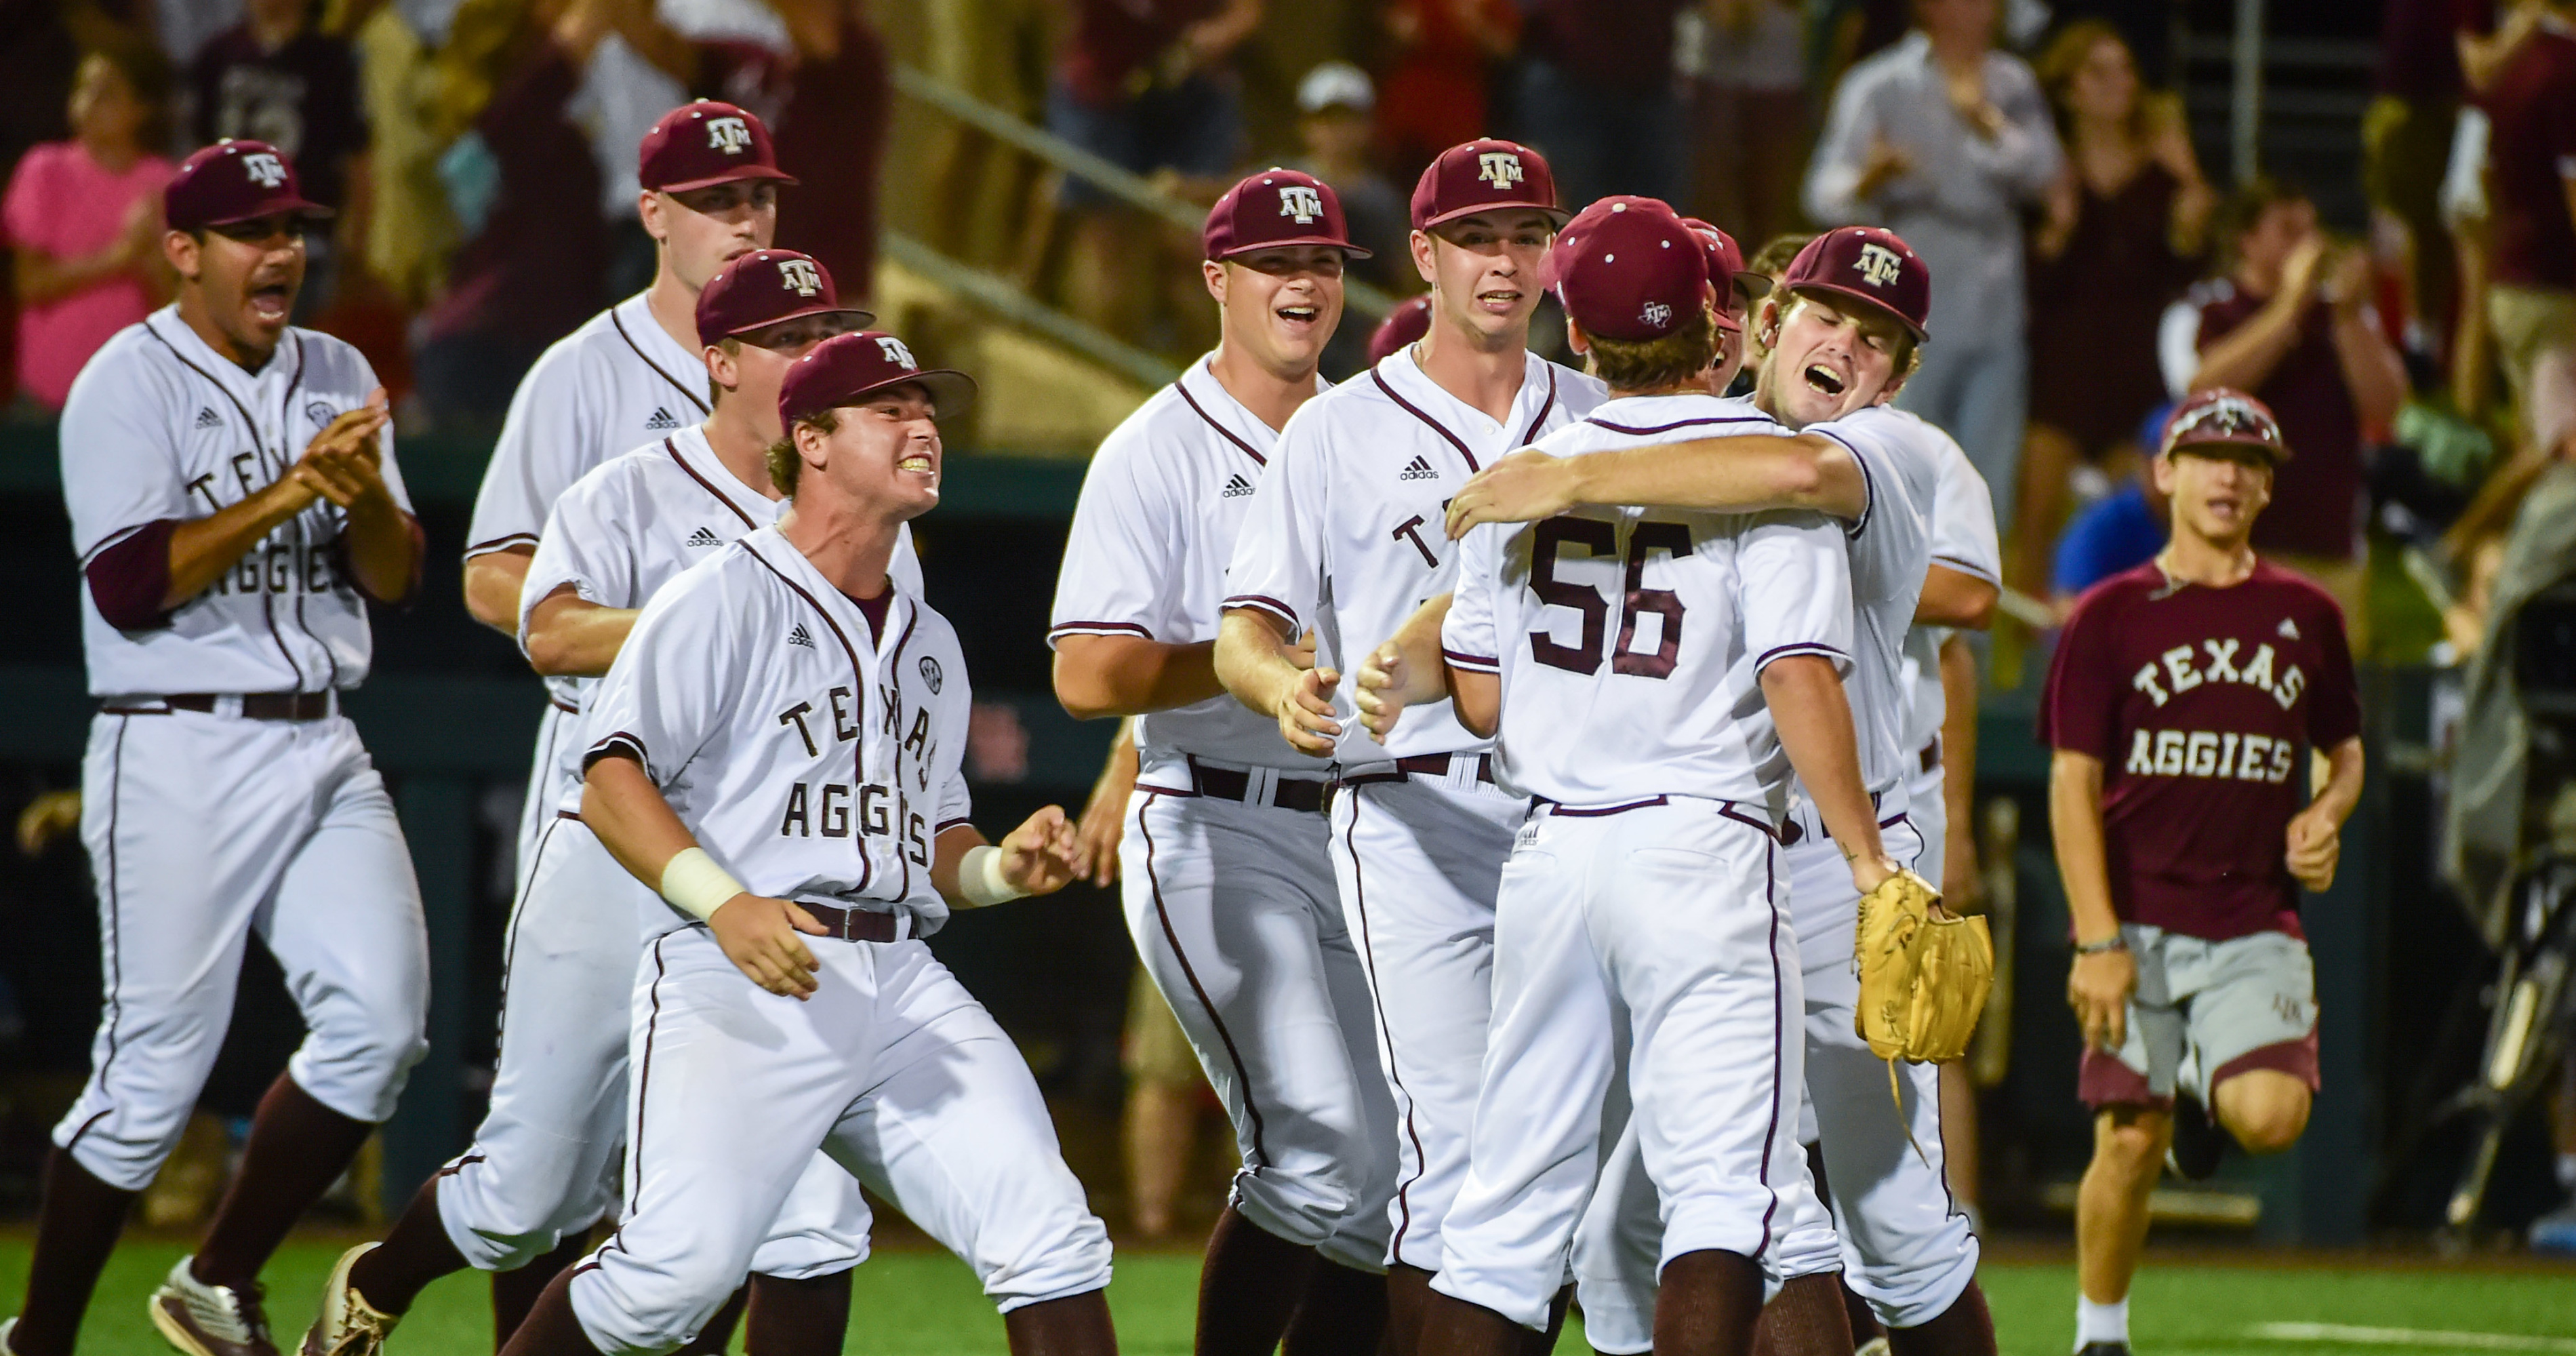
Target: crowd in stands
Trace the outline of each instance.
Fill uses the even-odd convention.
[[[1780,233],[1854,221],[1893,226],[1933,265],[1935,335],[1901,401],[1953,432],[1989,481],[2015,588],[2058,602],[2152,552],[2163,530],[2141,453],[2169,401],[2211,384],[2251,388],[2277,408],[2293,448],[2257,544],[2329,584],[2373,653],[2403,658],[2444,637],[2436,607],[2476,595],[2475,564],[2510,527],[2519,492],[2576,434],[2576,0],[2386,0],[2377,96],[2358,133],[2370,219],[2328,228],[2301,187],[2269,178],[2213,184],[2177,93],[2171,0],[835,0],[0,0],[0,158],[12,165],[0,222],[13,257],[6,370],[21,415],[54,409],[89,350],[167,296],[155,192],[179,155],[225,135],[282,146],[336,222],[314,237],[302,319],[358,342],[400,394],[405,426],[474,435],[496,427],[518,377],[546,345],[651,276],[631,149],[659,113],[693,95],[736,101],[767,118],[795,187],[781,195],[778,242],[822,257],[850,293],[870,294],[883,221],[1145,350],[1181,357],[1208,341],[1191,242],[1117,195],[898,101],[895,70],[910,65],[1190,200],[1203,201],[1248,165],[1286,162],[1334,183],[1371,261],[1355,276],[1396,296],[1420,290],[1404,244],[1406,189],[1439,147],[1492,132],[1545,151],[1571,204],[1616,191],[1658,195],[1734,230],[1749,250]],[[1355,370],[1370,326],[1355,316],[1330,367]],[[2410,549],[2442,569],[2372,569]],[[2387,578],[2411,580],[2412,603],[2385,601]]]

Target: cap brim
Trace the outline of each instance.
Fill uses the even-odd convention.
[[[1809,282],[1794,284],[1790,290],[1800,292],[1811,292],[1844,298],[1865,304],[1896,320],[1907,329],[1917,343],[1928,342],[1928,333],[1924,327],[1915,323],[1876,297],[1854,288],[1832,283],[1819,283]]]
[[[876,318],[873,312],[857,307],[833,305],[815,305],[792,311],[725,331],[719,338],[737,338],[757,330],[811,316],[827,314],[845,314],[855,317],[854,328],[863,329],[873,324]]]
[[[1738,270],[1730,275],[1730,288],[1742,294],[1748,302],[1758,300],[1773,292],[1775,284],[1770,277],[1761,273],[1748,270]]]
[[[2277,465],[2291,459],[2291,452],[2285,444],[2275,444],[2257,439],[2217,436],[2188,438],[2165,447],[2160,454],[2168,456],[2179,452],[2224,446],[2249,448],[2264,454],[2270,463]]]
[[[201,228],[219,227],[281,215],[292,215],[307,220],[329,220],[336,217],[335,209],[297,197],[266,201],[252,209],[222,215],[202,222]]]
[[[1243,245],[1211,256],[1211,261],[1224,261],[1268,249],[1309,246],[1319,246],[1340,249],[1350,259],[1367,259],[1375,257],[1372,251],[1343,240],[1320,236],[1302,236]]]
[[[1507,201],[1484,203],[1461,207],[1438,215],[1416,225],[1414,229],[1427,231],[1464,217],[1488,212],[1537,211],[1547,214],[1555,227],[1561,228],[1575,215],[1571,210],[1532,201]]]
[[[744,167],[736,172],[671,183],[648,186],[654,191],[677,193],[734,182],[753,180],[767,180],[790,186],[800,183],[795,177],[773,167],[754,165]]]

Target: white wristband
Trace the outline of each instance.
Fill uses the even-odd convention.
[[[960,862],[958,874],[960,896],[972,907],[984,907],[1023,897],[1027,892],[1014,887],[1004,875],[1002,864],[1003,854],[999,847],[987,844],[969,848]]]
[[[747,893],[747,889],[727,873],[701,848],[692,846],[675,855],[665,866],[659,886],[659,893],[674,906],[703,921],[709,919],[724,904],[736,895]]]

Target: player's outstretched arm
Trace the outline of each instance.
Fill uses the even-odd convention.
[[[1831,659],[1812,653],[1781,656],[1762,668],[1758,679],[1785,752],[1816,807],[1827,831],[1849,861],[1857,889],[1865,895],[1897,870],[1883,850],[1874,809],[1859,768],[1856,732],[1840,676]]]
[[[2308,807],[2292,818],[2287,828],[2287,864],[2294,877],[2310,892],[2322,893],[2332,885],[2339,860],[2339,830],[2357,804],[2364,782],[2364,750],[2361,738],[2353,735],[2327,753],[2328,777]]]
[[[2001,591],[1995,583],[1977,576],[1936,564],[1929,567],[1914,618],[1916,625],[1941,626],[1982,631],[1989,629]]]
[[[1076,633],[1058,637],[1052,671],[1054,689],[1063,708],[1077,719],[1139,715],[1196,704],[1222,692],[1213,664],[1214,642],[1171,644],[1134,636]]]
[[[1560,459],[1531,447],[1518,450],[1475,475],[1449,503],[1446,531],[1454,541],[1478,524],[1537,521],[1579,505],[1637,505],[1715,511],[1810,509],[1847,519],[1857,518],[1867,506],[1866,481],[1857,461],[1845,445],[1821,434],[1754,435],[1699,439]]]
[[[593,677],[606,674],[640,614],[640,609],[611,608],[580,598],[573,584],[560,586],[530,610],[522,646],[533,668],[539,675]]]
[[[1439,701],[1450,696],[1450,672],[1442,654],[1441,633],[1453,595],[1445,594],[1425,602],[1392,637],[1370,654],[1356,670],[1354,700],[1362,725],[1379,741],[1388,738],[1405,708]]]
[[[2100,760],[2088,754],[2061,748],[2053,756],[2050,781],[2051,823],[2055,853],[2069,905],[2077,950],[2068,980],[2068,999],[2090,1047],[2114,1052],[2124,1043],[2127,1003],[2137,981],[2134,959],[2120,942],[2121,933],[2110,891],[2101,803],[2104,768]]]
[[[931,877],[933,887],[956,908],[984,907],[1022,897],[1054,893],[1078,877],[1076,830],[1060,806],[1048,805],[1037,811],[996,845],[988,844],[981,833],[970,825],[955,826],[938,835]]]
[[[1332,698],[1342,676],[1334,669],[1313,666],[1311,646],[1291,643],[1274,619],[1256,610],[1236,608],[1224,612],[1214,654],[1215,670],[1225,689],[1247,708],[1277,720],[1283,739],[1303,754],[1330,756],[1342,726],[1332,713]]]
[[[581,818],[623,867],[680,909],[706,922],[726,955],[748,977],[767,991],[804,1000],[816,990],[818,962],[796,933],[824,935],[824,927],[793,902],[753,895],[709,858],[634,757],[613,753],[597,757],[587,770]]]

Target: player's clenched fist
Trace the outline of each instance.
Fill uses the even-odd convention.
[[[2323,893],[2333,882],[2339,861],[2339,825],[2329,811],[2320,811],[2313,806],[2290,819],[2286,832],[2286,862],[2292,875],[2308,892]]]
[[[2123,948],[2076,955],[2070,971],[2067,996],[2089,1048],[2110,1052],[2117,1052],[2125,1042],[2127,1006],[2136,986],[2136,964],[2132,953]]]
[[[1556,457],[1529,447],[1512,453],[1471,477],[1447,506],[1446,533],[1451,540],[1461,539],[1475,525],[1498,522],[1511,523],[1534,521],[1567,511],[1577,501],[1573,459]]]
[[[736,895],[710,914],[707,923],[727,957],[748,977],[769,992],[804,1000],[816,992],[819,963],[797,934],[825,935],[827,930],[805,910],[792,902],[745,893]]]
[[[1273,714],[1284,740],[1300,752],[1316,756],[1331,756],[1342,727],[1333,714],[1332,699],[1342,677],[1337,670],[1325,667],[1302,670],[1294,682],[1283,687]]]
[[[1039,809],[999,843],[999,874],[1008,885],[1022,895],[1042,895],[1060,890],[1080,874],[1081,860],[1075,827],[1060,806],[1050,805]]]
[[[1357,672],[1354,698],[1361,722],[1373,737],[1383,742],[1389,737],[1405,706],[1404,694],[1409,680],[1409,667],[1402,649],[1392,641],[1381,645],[1365,659]]]

